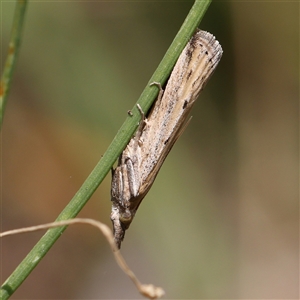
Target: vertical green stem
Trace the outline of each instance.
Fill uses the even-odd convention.
[[[22,32],[27,4],[27,0],[18,0],[16,4],[13,23],[9,45],[7,58],[6,59],[1,79],[0,92],[0,127],[2,126],[3,118],[6,105],[11,85],[12,81],[13,74],[20,47],[21,41]]]

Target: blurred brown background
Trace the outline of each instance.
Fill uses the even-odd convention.
[[[231,2],[213,2],[200,27],[213,33],[223,46],[224,55],[214,75],[192,111],[193,119],[167,159],[152,189],[142,203],[122,246],[122,252],[142,282],[160,285],[167,291],[166,299],[278,298],[285,299],[298,298],[299,270],[298,140],[299,66],[299,2]],[[2,157],[2,174],[1,215],[2,231],[53,221],[73,196],[105,151],[166,51],[192,5],[193,1],[171,2],[41,2],[29,2],[22,46],[3,126],[1,143]],[[118,268],[103,237],[92,227],[75,225],[68,229],[11,299],[110,299],[141,298],[130,281]],[[2,282],[7,278],[43,234],[39,232],[2,239]],[[98,219],[110,225],[110,175],[78,216]],[[14,7],[14,2],[2,2],[2,60],[5,60]]]

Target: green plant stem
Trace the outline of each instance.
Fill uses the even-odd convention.
[[[0,92],[0,129],[3,121],[4,113],[9,93],[12,81],[13,74],[15,67],[20,47],[21,41],[22,32],[27,4],[27,0],[18,0],[16,4],[12,29],[7,58],[6,59],[1,79]]]
[[[126,120],[120,129],[105,153],[99,162],[78,191],[73,198],[57,218],[57,221],[73,218],[78,214],[110,170],[112,166],[127,144],[136,129],[138,123],[140,118],[140,114],[135,105],[132,111],[133,116],[128,116]],[[209,5],[211,0],[195,1],[195,2],[182,26],[161,62],[140,97],[138,102],[146,113],[156,98],[158,91],[158,87],[149,87],[149,83],[156,81],[163,85],[167,79],[178,57],[189,39],[197,28]],[[67,227],[65,226],[47,230],[45,234],[10,276],[4,283],[0,291],[0,299],[7,299],[21,284],[41,260]]]

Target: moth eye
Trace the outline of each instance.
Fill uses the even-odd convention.
[[[133,217],[130,212],[123,212],[125,213],[121,213],[119,219],[122,224],[125,228],[126,229],[128,229],[130,224],[131,224]]]

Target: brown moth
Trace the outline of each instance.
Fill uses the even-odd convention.
[[[164,161],[172,147],[187,125],[187,119],[190,111],[199,94],[216,68],[221,58],[223,52],[221,46],[212,34],[201,30],[197,30],[184,49],[178,59],[171,74],[164,92],[160,87],[160,93],[147,119],[145,118],[141,108],[137,105],[142,115],[142,119],[135,135],[124,150],[119,159],[118,165],[113,172],[112,180],[111,193],[112,207],[111,218],[113,225],[115,242],[119,248],[124,237],[126,231],[129,227],[141,202],[151,187]],[[160,83],[152,83],[160,86]]]

